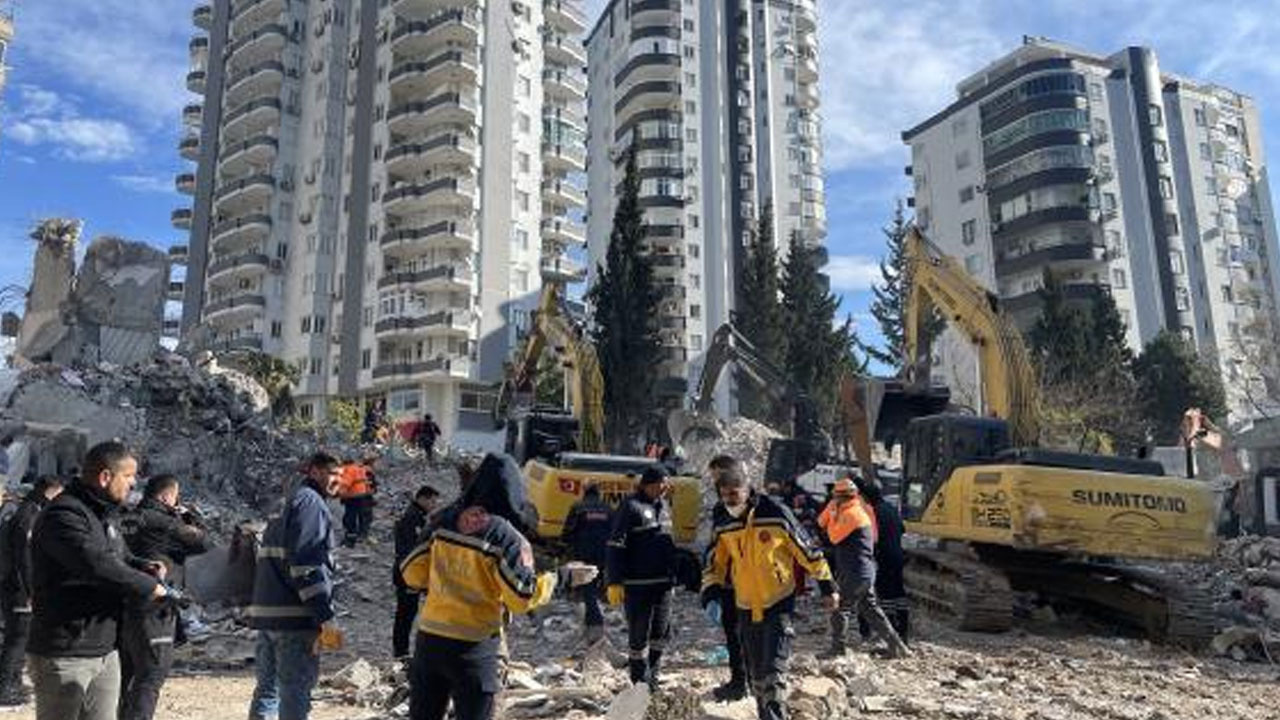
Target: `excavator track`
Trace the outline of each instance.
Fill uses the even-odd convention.
[[[905,579],[908,596],[918,606],[925,608],[959,630],[995,633],[1007,631],[1012,625],[1013,593],[1008,579],[1000,570],[959,554],[940,550],[907,550]]]

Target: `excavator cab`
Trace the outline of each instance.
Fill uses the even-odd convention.
[[[912,419],[907,425],[905,433],[901,504],[904,521],[918,520],[957,467],[994,463],[1000,455],[1011,447],[1008,424],[1004,420],[957,414],[941,414]]]
[[[578,419],[558,408],[535,408],[519,412],[508,418],[506,425],[505,451],[522,464],[532,458],[551,460],[561,453],[578,450],[578,435],[581,425]]]

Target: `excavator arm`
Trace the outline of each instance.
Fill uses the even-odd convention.
[[[494,418],[503,423],[511,411],[517,394],[532,394],[539,360],[548,347],[555,351],[563,367],[570,371],[566,380],[572,414],[579,420],[579,448],[586,452],[602,452],[604,445],[603,379],[596,350],[582,330],[571,323],[563,306],[562,289],[558,284],[544,285],[537,312],[533,316],[532,326],[518,357],[500,388]]]
[[[1028,351],[1017,328],[999,311],[997,299],[975,280],[952,258],[940,252],[913,225],[906,240],[910,289],[906,317],[905,335],[907,356],[917,385],[928,383],[929,348],[925,336],[926,327],[935,309],[954,327],[963,332],[977,348],[983,397],[988,412],[1008,422],[1014,445],[1035,445],[1039,434],[1039,388]]]

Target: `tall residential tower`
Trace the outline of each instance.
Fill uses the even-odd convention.
[[[1217,362],[1227,386],[1232,419],[1246,419],[1253,411],[1248,398],[1259,390],[1241,365],[1248,343],[1274,342],[1280,281],[1275,264],[1280,257],[1257,108],[1252,99],[1233,90],[1163,72],[1152,49],[1134,46],[1108,56],[1096,55],[1039,38],[1027,38],[1023,46],[961,82],[955,103],[902,135],[911,150],[917,222],[933,240],[1003,299],[1005,307],[1025,329],[1038,317],[1038,290],[1047,269],[1063,281],[1068,299],[1084,300],[1108,292],[1116,301],[1135,351],[1164,329],[1179,332]],[[959,396],[977,403],[975,357],[963,339],[952,336],[939,343],[940,369]]]
[[[776,241],[783,249],[794,231],[812,245],[821,245],[826,233],[820,145],[816,0],[733,0],[721,3],[686,0],[610,0],[588,38],[588,247],[592,269],[604,261],[628,148],[636,147],[641,178],[640,206],[644,209],[658,280],[666,287],[659,318],[664,349],[662,393],[674,405],[699,369],[698,359],[715,328],[729,319],[734,308],[736,280],[747,241],[765,204],[772,204]],[[726,392],[720,398],[721,410],[731,410]]]
[[[575,1],[484,3],[473,0],[219,0],[195,9],[195,24],[209,33],[195,39],[189,87],[204,99],[186,110],[193,129],[179,149],[199,166],[193,177],[194,208],[175,211],[175,223],[191,226],[184,318],[186,336],[194,346],[258,349],[294,363],[303,371],[297,394],[302,416],[323,414],[330,396],[385,402],[391,416],[407,419],[431,412],[445,431],[489,432],[488,398],[545,279],[567,283],[582,277],[564,253],[583,237],[571,219],[584,200],[571,181],[584,159],[581,139],[571,133],[584,117],[585,59],[577,37],[586,27]]]

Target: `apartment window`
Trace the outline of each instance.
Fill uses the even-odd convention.
[[[277,320],[270,323],[270,331],[269,333],[271,338],[280,338],[282,335],[282,322]]]
[[[970,153],[969,150],[963,150],[955,155],[955,165],[957,170],[967,168],[971,163]]]
[[[697,142],[697,130],[694,128],[687,128],[685,132],[686,141],[691,142]]]
[[[300,332],[303,334],[311,334],[312,320],[311,316],[304,316],[300,321]]]
[[[1207,143],[1199,143],[1199,155],[1201,160],[1206,161],[1212,161],[1212,153],[1210,145]]]
[[[518,128],[520,132],[525,133],[531,132],[531,117],[527,114],[522,112],[517,115],[518,121]]]
[[[515,277],[517,287],[520,292],[527,292],[529,289],[529,270],[515,270]]]
[[[361,370],[370,370],[372,358],[372,351],[366,348],[361,350]]]
[[[967,120],[964,118],[960,118],[953,121],[952,126],[953,137],[959,137],[965,135],[967,132]]]
[[[686,114],[692,115],[696,113],[696,101],[685,101],[685,110]]]
[[[698,259],[700,255],[700,246],[696,244],[689,244],[688,246],[687,253],[691,259]]]
[[[696,87],[696,75],[691,72],[684,72],[684,84],[691,88]],[[690,54],[688,57],[692,57]]]
[[[976,220],[971,219],[963,222],[961,228],[961,238],[963,246],[972,246],[976,240]]]
[[[1101,101],[1103,96],[1103,88],[1101,83],[1097,82],[1091,82],[1089,85],[1089,96],[1092,101]]]
[[[701,319],[701,308],[700,304],[691,304],[689,307],[689,317],[692,319]]]
[[[698,229],[700,226],[700,217],[695,214],[691,214],[689,217],[690,228],[694,229]]]
[[[299,405],[299,417],[305,421],[308,421],[312,419],[314,415],[314,407],[312,403],[308,402]]]
[[[520,152],[517,157],[518,159],[518,165],[521,172],[526,173],[530,172],[530,155],[524,152]]]
[[[694,352],[700,352],[703,348],[703,339],[701,334],[692,334],[690,337],[690,349]]]
[[[694,24],[693,20],[689,19],[683,19],[683,28],[685,32],[694,32]]]
[[[1223,302],[1230,304],[1230,303],[1234,303],[1234,294],[1230,285],[1223,285],[1221,288],[1221,294]]]
[[[315,334],[323,334],[326,329],[327,319],[323,316],[316,316],[313,323]]]
[[[1185,265],[1183,255],[1181,251],[1171,250],[1169,254],[1170,267],[1174,275],[1182,275],[1185,271]]]
[[[529,233],[524,228],[515,228],[513,235],[513,244],[523,250],[529,250]]]
[[[362,313],[362,325],[365,329],[371,327],[373,323],[374,308],[371,306],[364,306]]]
[[[1153,143],[1153,150],[1155,158],[1158,162],[1168,162],[1168,148],[1166,143],[1156,139]]]
[[[1149,121],[1151,126],[1158,126],[1162,125],[1162,108],[1158,105],[1152,103],[1149,107]]]
[[[1206,125],[1206,116],[1205,111],[1201,108],[1195,108],[1193,111],[1194,121],[1196,126],[1203,127]]]
[[[964,263],[966,272],[972,275],[977,275],[982,269],[982,254],[973,254],[965,257]]]
[[[695,59],[695,50],[694,46],[689,45],[685,45],[683,48],[683,54],[686,59]]]
[[[1165,215],[1166,225],[1165,225],[1167,234],[1172,235],[1180,235],[1180,229],[1178,215],[1170,213]]]
[[[532,91],[532,86],[531,79],[525,76],[519,76],[519,86],[521,94],[525,97],[531,97]]]
[[[1118,206],[1117,198],[1115,193],[1103,193],[1103,209],[1108,212],[1115,211]]]
[[[523,211],[528,212],[530,209],[530,194],[525,191],[517,190],[516,195],[519,208]]]
[[[1159,176],[1158,184],[1160,195],[1163,199],[1173,199],[1173,187],[1172,180],[1166,176]]]
[[[689,275],[690,288],[696,290],[701,288],[700,275],[696,274]]]
[[[1177,310],[1181,311],[1185,311],[1189,309],[1189,300],[1190,294],[1186,287],[1177,287],[1175,295],[1175,305]]]
[[[1214,176],[1206,176],[1205,179],[1206,191],[1210,194],[1217,194],[1218,189],[1216,179]]]
[[[372,186],[371,193],[371,202],[377,202],[381,195],[381,190],[380,183],[375,182]]]
[[[314,376],[319,376],[322,372],[323,358],[319,357],[310,357],[309,375]]]
[[[974,186],[970,185],[963,188],[959,191],[959,199],[962,204],[970,202],[974,199]]]
[[[1127,276],[1125,270],[1117,268],[1112,270],[1112,287],[1119,289],[1123,289],[1127,287]]]

